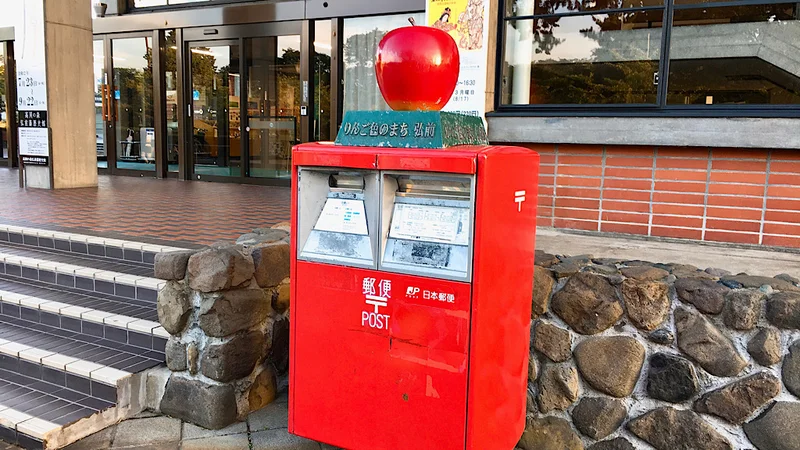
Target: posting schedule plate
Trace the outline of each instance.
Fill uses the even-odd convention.
[[[394,210],[389,237],[397,239],[443,243],[455,245],[469,245],[469,208],[446,207],[426,205],[395,203]]]
[[[324,206],[319,218],[314,227],[314,230],[339,233],[354,234],[364,236],[368,235],[367,223],[364,204],[363,200],[328,198]]]

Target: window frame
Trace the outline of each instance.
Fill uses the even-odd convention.
[[[168,3],[166,5],[162,5],[139,7],[135,6],[135,0],[130,0],[128,8],[129,13],[147,13],[159,11],[164,11],[179,10],[191,8],[219,6],[221,5],[243,3],[251,3],[255,0],[209,0],[175,4],[170,4],[170,0],[164,0]]]
[[[700,117],[718,118],[731,117],[773,118],[800,118],[800,105],[743,105],[739,106],[727,104],[713,105],[671,105],[667,103],[670,66],[670,48],[674,14],[674,10],[683,10],[785,3],[778,0],[749,0],[701,1],[697,3],[676,5],[674,0],[664,0],[664,6],[654,6],[547,14],[537,14],[522,16],[506,16],[506,1],[500,0],[498,6],[497,47],[496,45],[494,110],[486,116],[553,116],[576,117]],[[526,104],[503,104],[506,35],[505,28],[506,21],[525,20],[533,20],[550,17],[568,17],[646,11],[648,10],[664,10],[663,17],[661,51],[659,59],[657,102],[653,104]]]

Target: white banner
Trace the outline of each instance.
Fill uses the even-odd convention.
[[[426,17],[426,24],[447,31],[454,39],[460,51],[460,71],[459,80],[453,95],[443,110],[481,117],[484,121],[486,92],[489,21],[490,0],[427,0]]]
[[[36,165],[46,165],[46,159],[49,155],[49,141],[47,113],[47,96],[44,22],[42,0],[23,0],[22,4],[23,26],[18,28],[15,46],[16,51],[17,81],[17,108],[19,112],[19,152],[21,156],[32,156],[39,157]]]

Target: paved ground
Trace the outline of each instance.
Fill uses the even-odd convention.
[[[210,431],[167,417],[155,417],[147,413],[97,433],[65,448],[65,450],[87,450],[110,449],[141,450],[241,450],[245,449],[262,450],[309,450],[334,449],[329,446],[290,435],[287,430],[288,411],[287,399],[284,395],[268,406],[250,415],[246,422],[237,423],[222,430]],[[1,445],[0,450],[5,450]]]
[[[51,191],[18,188],[18,171],[0,168],[0,222],[113,237],[176,244],[209,244],[221,239],[234,239],[254,228],[268,226],[290,219],[290,188],[202,182],[186,182],[128,177],[99,176],[99,188],[91,188]]]
[[[604,257],[625,259],[644,260],[654,262],[690,264],[700,268],[717,267],[736,273],[744,272],[748,274],[772,277],[781,273],[787,273],[796,277],[800,276],[800,253],[796,249],[783,251],[765,250],[732,245],[701,243],[690,241],[667,241],[625,236],[606,236],[579,234],[557,230],[540,228],[537,232],[537,249],[550,253],[574,256],[588,254],[598,258]]]

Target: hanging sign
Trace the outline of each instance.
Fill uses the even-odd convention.
[[[487,75],[486,71],[488,51],[489,15],[489,0],[427,0],[426,15],[426,23],[430,26],[448,32],[454,39],[459,49],[460,63],[460,75],[454,94],[443,110],[484,118]]]

